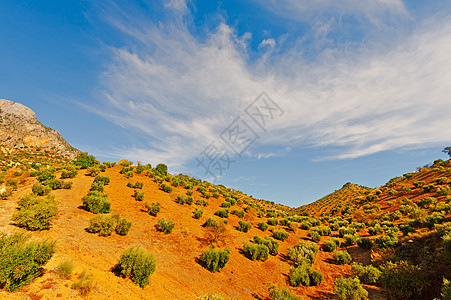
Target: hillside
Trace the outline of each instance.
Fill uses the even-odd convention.
[[[74,299],[87,297],[91,299],[214,299],[203,296],[209,294],[221,295],[235,299],[277,299],[267,286],[275,283],[279,290],[285,289],[301,299],[341,299],[334,289],[341,276],[348,278],[358,277],[370,299],[405,299],[406,294],[428,300],[439,296],[443,278],[451,278],[444,235],[451,230],[450,220],[451,168],[450,161],[437,160],[433,166],[391,180],[385,185],[374,190],[350,184],[303,209],[301,217],[299,209],[291,209],[247,196],[240,192],[183,175],[170,175],[163,164],[155,166],[145,165],[134,166],[128,161],[101,164],[86,154],[79,155],[76,161],[70,161],[49,152],[14,150],[4,148],[0,178],[2,183],[0,229],[3,233],[30,232],[34,241],[56,241],[55,252],[43,266],[42,274],[30,283],[11,292],[0,290],[1,299]],[[142,288],[129,277],[122,277],[115,267],[122,253],[131,246],[139,246],[153,255],[157,266],[148,283]],[[28,223],[12,217],[26,208],[26,196],[34,193],[33,199],[38,199],[36,210],[55,200],[58,213],[48,229],[30,231],[30,226],[36,226],[36,217]],[[219,272],[210,272],[202,261],[202,252],[210,248],[213,243],[230,251],[230,259]],[[111,204],[111,211],[97,214],[90,211],[88,202],[81,200],[93,189]],[[254,236],[275,238],[253,256],[248,253]],[[114,232],[114,214],[132,224],[125,236]],[[105,234],[93,233],[93,218],[109,220],[102,228],[112,231]],[[369,267],[374,277],[360,273],[346,258],[348,252],[352,261]],[[168,223],[174,222],[174,228],[166,234],[158,230],[163,219]],[[61,275],[62,263],[74,265],[67,277]],[[160,210],[155,216],[148,213],[152,204],[159,203]],[[310,274],[308,284],[296,274]],[[209,218],[216,220],[216,226],[204,226]],[[270,254],[260,255],[277,244]]]
[[[74,148],[62,137],[58,131],[45,126],[37,120],[34,112],[29,108],[19,103],[7,100],[0,99],[0,145],[11,148],[22,149],[40,149],[54,152],[61,156],[73,159],[80,151]]]
[[[355,199],[365,193],[369,192],[371,189],[369,188],[358,185],[359,184],[346,183],[342,188],[331,193],[312,203],[302,206],[295,210],[295,212],[300,214],[304,214],[316,217],[327,215],[336,215],[339,211],[345,213],[349,205],[353,203]]]

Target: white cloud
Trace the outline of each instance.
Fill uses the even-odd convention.
[[[260,44],[259,46],[263,47],[265,46],[269,46],[271,49],[275,47],[276,45],[276,41],[272,38],[267,38],[269,39],[264,39]]]
[[[309,0],[253,0],[264,6],[276,13],[284,17],[300,21],[304,21],[318,14],[330,14],[342,16],[345,15],[355,15],[357,18],[362,17],[375,24],[380,25],[381,21],[389,15],[398,17],[402,15],[406,16],[407,12],[402,0],[344,0],[340,1],[332,0],[317,0],[313,1]]]
[[[286,111],[283,117],[275,121],[259,141],[259,145],[299,147],[330,147],[341,150],[331,156],[340,159],[357,157],[382,151],[422,145],[441,144],[449,141],[451,80],[451,21],[436,20],[420,25],[408,35],[396,41],[385,36],[383,47],[344,49],[326,49],[315,62],[307,62],[299,48],[264,55],[261,59],[250,63],[248,57],[248,45],[249,35],[237,36],[233,29],[223,23],[203,41],[196,40],[183,23],[169,23],[164,26],[134,24],[115,19],[114,26],[142,43],[135,49],[113,49],[114,59],[103,75],[104,102],[91,109],[120,126],[141,132],[150,142],[146,149],[138,148],[117,152],[118,156],[141,161],[164,162],[173,167],[179,167],[196,156],[228,126],[263,90]],[[356,9],[368,10],[376,4],[400,11],[404,9],[401,1],[376,1],[367,9],[358,1],[345,1],[356,5]],[[317,1],[323,4],[331,1]]]

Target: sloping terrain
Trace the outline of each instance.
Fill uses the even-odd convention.
[[[340,249],[350,254],[352,261],[368,266],[373,265],[382,271],[381,280],[370,282],[361,277],[363,287],[368,291],[370,299],[385,299],[389,296],[402,300],[407,294],[395,294],[399,289],[422,299],[432,299],[439,296],[443,278],[451,278],[450,268],[440,231],[447,231],[451,210],[450,198],[451,166],[448,161],[437,160],[434,165],[389,181],[386,185],[374,190],[356,185],[347,184],[340,190],[319,200],[306,210],[290,209],[247,196],[239,192],[186,176],[166,174],[164,166],[130,166],[130,162],[95,164],[85,169],[52,153],[14,151],[4,148],[1,179],[7,192],[0,201],[0,231],[9,234],[13,232],[28,232],[11,219],[21,198],[37,190],[33,186],[39,181],[53,189],[50,193],[58,203],[59,213],[48,230],[30,232],[33,240],[56,240],[56,252],[44,266],[42,275],[29,284],[12,292],[0,290],[1,299],[76,299],[86,297],[90,299],[195,299],[208,294],[218,294],[236,299],[270,299],[268,284],[273,283],[280,288],[286,288],[302,299],[338,299],[333,287],[338,277],[357,277],[348,261],[341,265],[335,257]],[[108,237],[87,231],[91,219],[100,215],[88,211],[81,200],[89,191],[98,176],[108,178],[109,183],[103,187],[111,204],[111,211],[106,216],[117,214],[133,223],[127,235],[121,236],[114,232]],[[120,276],[114,269],[122,253],[131,246],[139,246],[153,254],[156,261],[156,272],[150,276],[150,283],[142,288],[131,280]],[[290,248],[302,241],[312,242],[320,247],[311,268],[322,273],[322,281],[316,286],[290,285],[292,268],[303,265],[290,255]],[[274,236],[281,230],[289,234],[287,240],[278,240],[278,253],[262,261],[249,259],[245,254],[244,245],[255,237]],[[220,272],[213,273],[206,269],[200,259],[202,251],[209,248],[213,241],[219,247],[230,249],[230,260]],[[73,287],[83,273],[88,274],[94,285],[86,289],[85,295]],[[75,267],[68,278],[58,276],[58,266],[64,261],[72,261]],[[165,234],[157,230],[159,220],[174,221],[175,226],[171,233]],[[203,226],[208,218],[217,219],[224,232]],[[161,211],[155,216],[148,214],[146,204],[160,203]],[[401,280],[407,292],[395,285],[401,275],[420,280],[411,283]],[[238,231],[240,221],[250,222],[251,227],[248,232]],[[407,273],[391,273],[406,260]],[[342,244],[331,250],[326,247],[333,237]],[[228,216],[220,217],[214,214],[228,207]],[[74,172],[74,178],[59,179],[63,173]],[[194,218],[195,209],[204,211],[199,219]],[[262,221],[270,225],[266,231],[259,228]],[[188,198],[192,196],[192,203],[179,204]],[[368,240],[372,247],[365,246],[362,240]],[[132,187],[137,183],[142,183],[142,187]],[[46,181],[50,173],[54,179]],[[396,266],[389,269],[387,263]]]
[[[295,210],[297,213],[317,217],[327,215],[335,215],[336,213],[346,209],[355,199],[365,193],[369,192],[371,189],[369,188],[358,185],[359,184],[346,183],[342,188],[331,193],[312,203],[302,206]]]

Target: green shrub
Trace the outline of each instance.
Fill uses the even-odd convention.
[[[327,252],[332,252],[336,250],[338,246],[339,248],[341,244],[341,243],[339,239],[335,238],[329,238],[329,239],[325,241],[326,242],[322,245],[322,249]]]
[[[259,244],[251,242],[246,242],[243,248],[243,251],[246,257],[252,260],[257,260],[264,261],[268,258],[269,252],[269,251],[268,247],[262,244]]]
[[[17,226],[25,228],[28,230],[37,231],[48,229],[50,228],[50,223],[59,215],[59,210],[56,202],[54,196],[49,196],[46,198],[42,198],[32,195],[28,195],[20,199],[18,203],[19,207],[17,212],[13,214],[12,219],[17,225]]]
[[[361,282],[368,284],[376,284],[380,277],[381,273],[378,269],[371,265],[365,266],[362,265],[358,263],[352,263],[351,267],[352,271],[353,274],[358,277]]]
[[[447,186],[442,186],[444,187],[439,187],[437,190],[437,194],[443,196],[449,195],[451,192],[451,187]]]
[[[318,242],[322,239],[321,238],[320,234],[316,231],[309,231],[307,235],[313,240],[313,241]]]
[[[262,231],[266,231],[268,228],[268,224],[265,222],[259,222],[258,224],[258,228]]]
[[[214,244],[212,244],[210,248],[202,251],[201,258],[202,265],[207,269],[212,272],[216,272],[225,267],[230,258],[230,250],[226,248],[219,248]]]
[[[142,189],[144,184],[141,182],[137,181],[136,183],[129,182],[127,183],[127,187],[129,187],[135,189]]]
[[[274,230],[273,233],[273,237],[276,239],[283,241],[287,239],[289,235],[285,230]]]
[[[173,192],[172,191],[172,187],[163,183],[160,188],[161,190],[167,193]]]
[[[75,167],[76,166],[80,166],[81,169],[87,169],[88,167],[92,167],[100,164],[100,162],[98,160],[97,161],[93,155],[88,155],[87,151],[82,153],[78,154],[74,162]]]
[[[200,219],[201,218],[203,214],[203,210],[197,209],[197,207],[193,213],[193,217],[196,219]]]
[[[100,175],[95,177],[93,183],[102,183],[104,185],[108,185],[110,182],[110,180],[108,176],[100,176]]]
[[[98,191],[102,193],[104,190],[104,184],[101,182],[93,182],[91,186],[90,191]]]
[[[356,234],[356,230],[354,228],[346,227],[342,227],[340,228],[339,229],[339,237],[343,238],[345,234],[346,235],[352,235]]]
[[[34,185],[33,183],[32,190],[33,194],[37,195],[38,196],[43,196],[47,195],[51,192],[51,188],[45,185],[43,185],[39,183],[35,183]]]
[[[186,204],[191,205],[193,202],[193,198],[189,196],[188,197],[185,195],[178,195],[175,201],[177,201],[175,202],[182,205]]]
[[[423,189],[425,193],[431,192],[436,188],[434,184],[429,184],[425,186],[423,186]]]
[[[307,262],[304,262],[299,265],[295,267],[290,269],[289,281],[290,285],[296,287],[302,285],[307,287],[312,286],[320,285],[322,281],[323,277],[321,273],[315,270],[313,270]]]
[[[244,216],[244,211],[236,210],[237,209],[233,210],[232,210],[231,214],[233,214],[239,217],[239,218],[243,218]]]
[[[334,292],[339,300],[364,300],[368,299],[368,292],[362,287],[358,278],[348,278],[338,277],[334,285]]]
[[[368,227],[368,230],[369,234],[373,236],[379,234],[383,232],[383,228],[379,225],[381,224],[374,224],[376,225],[372,227]]]
[[[374,241],[378,246],[379,247],[383,249],[392,247],[396,245],[399,241],[399,240],[397,237],[397,232],[395,231],[387,231],[385,236],[377,237]]]
[[[71,170],[63,170],[61,175],[60,178],[61,179],[73,178],[77,175],[78,171],[75,169]]]
[[[230,208],[231,204],[231,203],[226,201],[222,203],[221,204],[220,206],[224,208]]]
[[[228,218],[229,214],[229,210],[226,208],[222,208],[218,209],[215,213],[215,215],[216,215],[222,218]]]
[[[424,271],[420,267],[413,265],[406,261],[400,261],[396,263],[388,262],[380,267],[381,273],[380,281],[382,285],[389,293],[393,297],[400,299],[418,298],[426,286],[427,282]]]
[[[268,218],[267,220],[267,224],[271,225],[272,226],[278,225],[278,219],[276,218]]]
[[[416,188],[421,187],[427,183],[424,181],[414,181],[413,184]]]
[[[367,238],[362,238],[357,241],[357,246],[358,244],[359,248],[364,249],[368,249],[372,248],[372,246],[373,244],[371,240]]]
[[[207,219],[205,223],[204,222],[203,227],[213,227],[218,226],[219,223],[218,220],[212,218],[208,218],[210,219]]]
[[[132,224],[131,222],[124,218],[120,218],[122,219],[119,219],[118,223],[115,229],[116,233],[123,236],[127,235],[130,228],[131,228]]]
[[[321,226],[317,226],[313,228],[310,230],[318,232],[319,235],[324,236],[329,236],[331,233],[331,229],[329,227]]]
[[[429,206],[431,204],[435,204],[437,203],[437,199],[433,197],[427,197],[418,201],[417,204],[418,206],[423,208]]]
[[[333,256],[337,263],[340,264],[349,264],[352,260],[351,256],[350,255],[347,251],[343,250],[341,250],[336,252],[335,252]]]
[[[90,225],[86,230],[91,233],[99,233],[100,236],[110,236],[113,231],[120,235],[126,235],[128,232],[132,224],[124,218],[120,218],[119,214],[114,214],[116,215],[110,216],[100,215],[90,219]]]
[[[95,166],[96,167],[91,167],[87,168],[86,175],[87,176],[95,177],[101,173],[101,169],[99,167]]]
[[[301,229],[305,230],[309,230],[312,226],[312,224],[308,221],[302,221],[300,225]]]
[[[267,236],[263,238],[263,239],[257,236],[254,236],[254,238],[253,242],[257,244],[264,245],[268,248],[269,252],[269,254],[273,255],[277,255],[278,253],[279,244],[278,241],[271,237]]]
[[[54,171],[50,170],[42,170],[44,171],[40,171],[36,178],[39,182],[44,184],[49,181],[56,179],[56,175],[54,175]]]
[[[160,231],[164,233],[164,234],[168,234],[171,233],[175,225],[176,224],[172,221],[170,220],[168,221],[167,222],[165,218],[158,220],[158,223],[156,227],[157,231]]]
[[[443,223],[445,219],[445,215],[441,212],[433,212],[432,214],[424,218],[423,219],[424,225],[429,228],[431,229],[434,228],[435,224],[439,224]]]
[[[145,205],[148,214],[153,216],[157,216],[161,209],[160,204],[159,202],[155,203],[151,203],[150,206],[147,202]]]
[[[106,213],[110,212],[111,207],[111,203],[107,200],[108,196],[107,194],[102,193],[98,191],[90,191],[87,195],[82,198],[84,208],[88,211],[94,213],[94,214],[101,213]]]
[[[345,234],[344,237],[344,241],[346,246],[348,246],[355,245],[358,240],[359,240],[359,236],[354,234],[354,235],[349,234]]]
[[[243,232],[248,232],[252,226],[250,222],[241,221],[240,219],[239,224],[237,227],[237,230]]]
[[[197,200],[196,200],[195,204],[198,205],[204,206],[208,206],[208,201],[207,201],[203,199],[199,199]]]
[[[134,190],[133,199],[134,197],[136,201],[143,201],[144,199],[144,192],[139,192],[138,190]]]
[[[279,289],[275,284],[270,283],[269,285],[268,283],[269,296],[271,300],[300,300],[300,298],[290,292],[290,290],[286,288]]]
[[[314,243],[301,240],[297,245],[288,248],[288,258],[296,264],[301,264],[305,261],[309,264],[313,264],[315,260],[317,254],[319,250],[319,247]]]
[[[0,286],[1,288],[11,292],[29,283],[34,279],[42,275],[42,271],[41,267],[50,260],[55,251],[55,242],[46,240],[39,242],[29,242],[31,235],[20,233],[15,233],[10,235],[0,234]]]
[[[132,247],[124,251],[120,258],[118,263],[115,268],[115,270],[119,271],[122,276],[129,277],[132,281],[136,283],[141,287],[145,286],[149,283],[149,279],[150,275],[154,273],[156,268],[156,262],[152,254],[139,247]]]

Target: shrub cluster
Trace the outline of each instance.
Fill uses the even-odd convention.
[[[262,231],[266,231],[268,228],[268,224],[265,222],[259,222],[258,224],[258,228]]]
[[[196,200],[195,204],[197,205],[204,206],[208,206],[208,201],[207,201],[203,199],[199,199],[197,200]]]
[[[251,242],[246,242],[243,248],[243,251],[246,257],[252,260],[257,260],[264,261],[268,258],[269,252],[269,248],[264,245]]]
[[[319,250],[319,247],[314,243],[301,240],[297,245],[288,248],[288,258],[296,264],[301,264],[305,261],[309,264],[313,264],[315,260],[317,254]]]
[[[132,247],[124,251],[120,258],[118,263],[115,268],[122,275],[126,277],[130,277],[133,282],[137,283],[140,287],[144,287],[149,283],[149,279],[150,275],[154,273],[156,268],[156,262],[152,254],[139,247]]]
[[[106,213],[110,212],[111,208],[111,203],[107,200],[108,196],[108,195],[98,191],[90,191],[87,195],[82,198],[84,208],[88,211],[94,213],[94,214],[101,213]]]
[[[250,222],[246,222],[246,221],[239,220],[239,225],[237,226],[237,230],[243,232],[248,232],[250,230],[252,226]]]
[[[61,175],[60,178],[61,179],[73,178],[77,175],[78,171],[75,169],[71,169],[73,170],[63,170]]]
[[[47,186],[40,183],[35,183],[34,185],[33,183],[32,190],[33,194],[37,195],[38,196],[43,196],[47,195],[51,192],[51,188]]]
[[[157,216],[161,209],[160,204],[159,202],[155,203],[151,203],[150,206],[147,202],[145,205],[148,214],[153,216]]]
[[[383,287],[388,290],[391,296],[395,298],[402,299],[418,298],[426,286],[427,282],[424,271],[418,266],[413,265],[406,261],[401,261],[394,263],[390,261],[380,267],[381,272],[380,281]]]
[[[136,201],[143,201],[144,199],[144,192],[141,192],[137,190],[134,190],[133,199],[134,197]]]
[[[349,264],[352,260],[351,256],[350,255],[347,251],[343,250],[341,250],[336,252],[335,252],[333,256],[337,263],[340,264]]]
[[[86,230],[92,233],[99,233],[100,236],[110,236],[113,231],[120,235],[127,235],[128,232],[132,225],[132,223],[125,218],[121,218],[119,214],[116,214],[112,216],[100,215],[90,219],[90,223],[88,228]]]
[[[172,191],[172,187],[164,183],[163,183],[160,188],[162,190],[167,193],[173,192]]]
[[[269,296],[271,300],[297,300],[301,299],[297,296],[291,293],[289,289],[285,288],[280,289],[274,284],[268,284]]]
[[[0,286],[1,288],[11,292],[27,284],[37,277],[41,275],[42,271],[41,267],[51,258],[55,251],[55,242],[46,240],[39,242],[29,242],[31,235],[20,233],[16,233],[11,235],[0,234]]]
[[[288,232],[287,232],[284,230],[274,230],[273,232],[273,236],[274,238],[282,241],[286,240],[289,236]]]
[[[352,263],[351,268],[352,266],[352,273],[360,279],[363,283],[370,284],[374,284],[379,280],[381,273],[382,272],[378,269],[371,265],[364,266],[358,263]]]
[[[34,195],[29,195],[21,198],[18,202],[19,207],[17,212],[13,214],[12,219],[16,224],[20,227],[26,228],[27,230],[38,231],[50,228],[50,223],[59,215],[59,210],[56,202],[54,197],[50,195],[46,198],[42,198]]]
[[[196,208],[194,212],[193,211],[193,216],[195,219],[199,219],[201,218],[203,214],[203,210]]]
[[[234,209],[234,210],[231,211],[231,214],[233,214],[239,217],[239,218],[243,218],[244,216],[244,211],[242,211]]]
[[[229,214],[229,209],[225,208],[221,208],[219,209],[215,212],[215,216],[216,215],[222,218],[228,218]]]
[[[210,248],[202,251],[201,257],[201,261],[204,267],[210,271],[212,272],[216,272],[225,267],[230,258],[230,250],[226,248],[219,248],[214,244],[212,244]]]
[[[347,300],[351,299],[360,300],[364,300],[368,299],[368,292],[362,286],[358,278],[351,279],[353,278],[348,278],[338,277],[334,285],[334,291],[339,300]]]
[[[127,187],[129,187],[135,189],[142,189],[144,184],[141,182],[137,181],[136,183],[129,182],[127,183]]]
[[[341,246],[341,243],[339,239],[337,238],[330,238],[325,241],[326,242],[322,245],[322,249],[327,252],[332,252],[336,250],[337,248]]]
[[[190,196],[182,195],[178,195],[176,199],[176,201],[177,203],[182,205],[186,204],[191,205],[193,202],[193,198]]]
[[[321,273],[311,268],[310,264],[305,261],[299,265],[293,268],[291,268],[289,276],[289,281],[290,285],[296,287],[302,285],[307,287],[310,286],[316,286],[321,284],[323,277]]]
[[[165,218],[158,220],[158,223],[156,227],[157,231],[160,231],[164,233],[164,234],[168,234],[171,233],[175,225],[176,224],[172,221],[170,220],[168,221],[167,222]]]
[[[253,244],[254,243],[266,246],[268,249],[269,254],[273,255],[277,255],[278,253],[279,244],[278,241],[271,237],[267,236],[263,238],[263,239],[257,236],[254,236]]]

